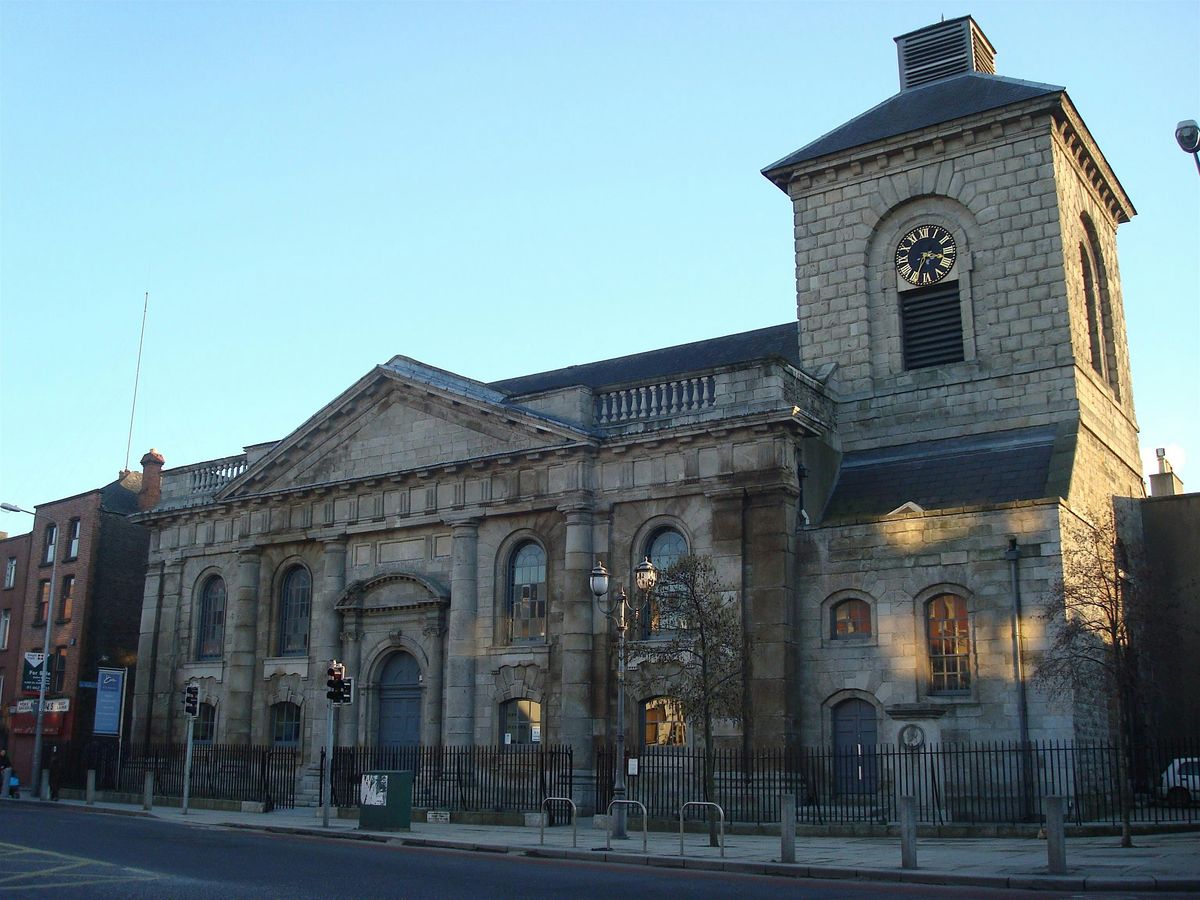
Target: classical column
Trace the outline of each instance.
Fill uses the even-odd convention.
[[[337,730],[339,746],[353,746],[359,743],[359,729],[363,721],[362,708],[365,684],[361,658],[361,630],[358,616],[355,612],[346,616],[340,637],[347,674],[353,678],[355,686],[354,705],[339,707]],[[324,682],[324,671],[320,675]]]
[[[153,730],[156,735],[161,734],[170,741],[178,738],[173,729],[182,716],[182,681],[176,681],[176,676],[186,659],[186,648],[179,639],[180,607],[183,602],[182,582],[183,560],[177,558],[164,562],[161,587],[162,607],[159,628],[161,634],[154,693],[151,699],[151,715],[154,721]]]
[[[594,599],[589,588],[589,575],[594,564],[592,534],[592,505],[588,499],[579,499],[558,507],[566,521],[565,547],[561,585],[563,615],[560,639],[562,675],[560,725],[561,741],[572,745],[577,768],[589,767],[592,754],[592,671],[592,608]]]
[[[444,643],[446,636],[443,607],[435,607],[427,615],[421,631],[429,662],[426,677],[426,698],[425,727],[422,731],[426,743],[432,744],[441,743],[443,739],[443,701],[445,684],[444,671],[445,662]]]
[[[319,764],[321,749],[328,740],[326,721],[327,705],[326,671],[330,661],[342,658],[341,626],[340,615],[335,606],[345,586],[347,545],[344,536],[323,542],[322,578],[313,598],[310,641],[308,690],[309,720],[312,726],[314,739],[310,743],[310,759],[313,764]]]
[[[228,626],[231,632],[226,672],[227,689],[222,740],[231,743],[251,743],[254,696],[254,689],[261,675],[257,642],[261,553],[253,547],[238,554],[237,565],[237,579],[228,618]]]
[[[443,735],[446,745],[472,745],[475,740],[474,730],[476,627],[478,604],[478,519],[463,518],[447,522],[452,528],[451,598],[448,629],[446,637],[447,654],[443,714]]]

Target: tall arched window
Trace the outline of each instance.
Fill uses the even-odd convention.
[[[274,746],[298,746],[300,741],[301,712],[299,705],[289,702],[280,702],[271,706],[271,741]]]
[[[942,593],[927,602],[928,651],[930,668],[930,694],[964,693],[970,689],[970,649],[969,620],[965,598],[949,593]]]
[[[199,660],[220,659],[223,654],[223,646],[226,600],[226,589],[223,579],[218,576],[212,576],[203,584],[198,613],[196,655]]]
[[[1087,241],[1081,245],[1085,297],[1091,346],[1092,365],[1095,371],[1104,378],[1118,400],[1122,397],[1118,373],[1117,340],[1117,323],[1114,316],[1113,303],[1103,252],[1096,229],[1090,217],[1085,213],[1080,217]],[[1100,362],[1097,366],[1097,355]]]
[[[301,566],[296,566],[289,570],[283,580],[281,588],[278,643],[278,655],[283,656],[299,656],[306,655],[308,650],[309,628],[311,609],[311,577],[306,569]]]
[[[645,609],[643,619],[642,636],[647,638],[664,637],[681,628],[685,619],[672,602],[670,583],[661,583],[661,575],[688,553],[687,542],[681,533],[673,528],[665,527],[653,532],[647,542],[644,554],[660,573],[660,583]]]
[[[511,643],[522,642],[543,641],[546,637],[546,558],[544,550],[537,543],[527,542],[518,547],[511,558],[509,568],[507,607],[508,638]]]
[[[1089,337],[1090,363],[1095,372],[1104,378],[1105,366],[1102,332],[1102,319],[1090,255],[1085,245],[1080,243],[1080,253],[1085,305]]]

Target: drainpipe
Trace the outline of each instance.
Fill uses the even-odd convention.
[[[159,562],[158,587],[156,598],[153,627],[146,700],[143,746],[147,751],[151,743],[152,733],[152,723],[154,716],[154,701],[158,660],[160,627],[164,596],[165,562]]]
[[[1009,547],[1004,556],[1010,562],[1010,570],[1012,601],[1012,625],[1011,629],[1013,650],[1013,673],[1018,695],[1018,710],[1020,739],[1022,743],[1027,743],[1029,739],[1027,702],[1023,652],[1022,627],[1023,615],[1019,579],[1019,564],[1020,552],[1016,537],[1009,538]]]
[[[1012,622],[1011,629],[1013,652],[1013,676],[1017,694],[1019,736],[1022,750],[1022,790],[1025,818],[1032,817],[1032,761],[1030,753],[1026,685],[1023,652],[1022,627],[1023,615],[1019,579],[1019,566],[1020,552],[1017,539],[1011,536],[1005,558],[1009,561],[1012,601]]]

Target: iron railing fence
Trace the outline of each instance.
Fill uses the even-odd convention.
[[[299,750],[293,747],[217,744],[194,744],[189,796],[196,798],[260,802],[276,807],[291,808],[295,803],[297,775],[300,762]],[[155,794],[181,798],[186,755],[186,744],[140,744],[119,748],[114,740],[94,740],[59,746],[62,786],[84,790],[88,769],[96,770],[96,789],[139,793],[143,790],[146,771],[153,771]]]
[[[769,823],[779,821],[781,794],[796,796],[798,822],[816,824],[860,822],[886,824],[898,822],[898,797],[914,796],[919,822],[938,824],[1010,824],[1042,821],[1045,796],[1065,796],[1072,822],[1120,822],[1118,749],[1110,745],[1046,741],[1025,744],[997,742],[929,745],[913,749],[893,745],[859,746],[846,753],[823,747],[758,750],[747,755],[740,750],[718,749],[714,754],[714,800],[723,807],[728,822]],[[1130,768],[1135,782],[1133,820],[1139,823],[1200,822],[1200,777],[1187,798],[1165,774],[1175,760],[1194,759],[1200,772],[1200,740],[1134,748]],[[684,802],[705,799],[705,756],[702,750],[672,747],[650,747],[636,751],[638,773],[627,777],[627,798],[644,803],[651,818],[675,818]],[[612,798],[615,751],[607,746],[597,752],[595,809],[603,812]],[[696,807],[691,816],[701,820],[707,813]]]
[[[415,806],[443,810],[537,812],[547,796],[573,796],[572,750],[568,745],[479,746],[334,747],[330,801],[336,806],[358,806],[361,775],[369,771],[413,771],[413,802]]]

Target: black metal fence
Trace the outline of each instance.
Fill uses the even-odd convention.
[[[189,796],[196,798],[260,802],[276,807],[291,808],[295,802],[297,774],[300,758],[297,748],[245,745],[194,744]],[[116,741],[92,741],[87,743],[59,745],[56,751],[59,760],[50,764],[51,775],[59,775],[63,787],[85,789],[88,769],[96,770],[96,789],[141,793],[147,771],[153,772],[155,794],[181,798],[186,754],[186,744],[155,744],[118,747]]]
[[[914,796],[919,820],[926,823],[1000,824],[1041,821],[1045,796],[1067,797],[1069,818],[1076,823],[1120,821],[1120,793],[1117,749],[1110,745],[1039,742],[947,744],[910,749],[888,744],[839,753],[830,748],[801,748],[758,751],[747,755],[737,750],[717,750],[714,761],[715,802],[721,805],[728,821],[766,823],[779,821],[781,795],[793,794],[797,801],[797,822],[816,824],[858,822],[884,824],[898,821],[898,797]],[[1167,773],[1177,759],[1194,759],[1200,771],[1200,740],[1176,745],[1136,748],[1130,767],[1135,783],[1133,821],[1144,823],[1200,821],[1200,783],[1189,792]],[[644,803],[651,818],[675,818],[684,802],[705,799],[705,760],[703,750],[653,746],[637,751],[638,774],[627,777],[627,798]],[[597,754],[596,811],[604,811],[612,798],[614,751],[606,747]],[[704,818],[704,808],[692,808],[693,818]]]
[[[550,796],[572,796],[572,750],[568,745],[496,746],[334,747],[330,798],[335,806],[356,806],[359,801],[359,788],[362,774],[369,771],[413,771],[413,802],[416,806],[442,810],[493,811],[538,811],[544,798]]]

